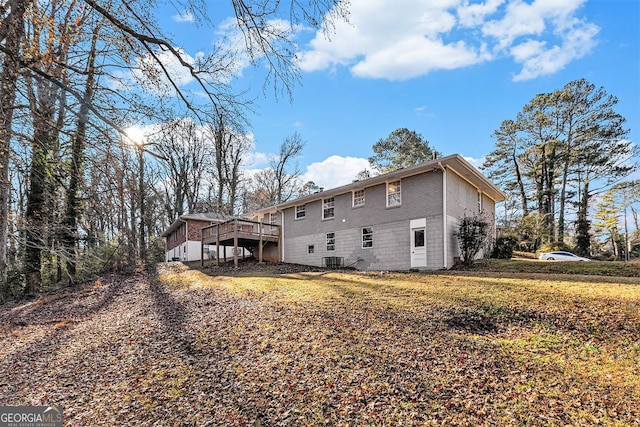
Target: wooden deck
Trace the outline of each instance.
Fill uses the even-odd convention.
[[[269,242],[274,242],[278,248],[278,261],[281,260],[280,244],[281,232],[281,225],[269,224],[236,218],[222,223],[209,226],[202,229],[201,258],[201,264],[204,264],[204,245],[216,244],[216,265],[220,264],[220,247],[226,247],[230,246],[234,247],[234,265],[238,267],[238,248],[245,248],[258,249],[258,261],[263,263],[263,249],[265,244]]]

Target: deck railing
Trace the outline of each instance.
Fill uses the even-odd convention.
[[[280,232],[280,226],[276,224],[269,224],[241,219],[234,219],[226,222],[209,226],[202,229],[202,237],[203,241],[222,241],[234,238],[237,230],[237,238],[243,238],[259,240],[261,236],[265,240],[271,240],[279,238]]]
[[[218,245],[233,242],[234,252],[234,265],[238,267],[238,246],[246,247],[248,241],[256,242],[250,246],[257,246],[258,250],[258,261],[262,263],[263,257],[263,245],[266,242],[276,242],[278,246],[278,262],[281,258],[280,247],[281,228],[280,225],[263,223],[237,218],[225,222],[205,227],[201,230],[202,235],[201,246],[201,264],[204,265],[204,245],[215,243]],[[219,254],[216,258],[216,265],[219,265],[220,259]]]

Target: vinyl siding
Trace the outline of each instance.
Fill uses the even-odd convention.
[[[411,219],[426,218],[427,223],[426,238],[428,268],[434,269],[443,267],[442,252],[442,171],[436,171],[405,178],[401,182],[401,193],[402,201],[401,206],[386,208],[386,183],[365,188],[365,206],[352,208],[352,192],[335,195],[335,215],[333,219],[322,220],[322,200],[317,200],[306,204],[306,218],[295,220],[295,207],[285,209],[284,245],[284,261],[312,265],[321,265],[323,257],[332,256],[343,257],[345,265],[351,265],[362,270],[408,270],[410,266],[410,229],[409,224]],[[362,248],[362,227],[373,227],[373,248]],[[326,232],[335,232],[335,251],[326,251]],[[314,254],[308,254],[308,245],[314,245]]]
[[[495,214],[495,202],[484,194],[480,194],[481,200],[481,205],[478,204],[478,189],[469,184],[466,180],[453,172],[448,172],[447,177],[447,218],[449,266],[453,266],[454,258],[459,258],[459,244],[455,235],[458,228],[459,220],[467,216],[477,215],[481,211],[486,218],[493,222]],[[494,228],[492,222],[489,231],[493,237]],[[477,257],[483,257],[482,250]]]

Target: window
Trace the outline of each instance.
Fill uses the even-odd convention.
[[[333,197],[331,198],[323,199],[323,214],[322,218],[327,219],[334,218],[334,199]]]
[[[425,245],[425,229],[417,229],[419,230],[414,230],[414,247],[424,247]]]
[[[277,220],[277,214],[275,213],[271,213],[270,216],[270,224],[276,224]]]
[[[481,212],[482,210],[482,196],[481,192],[478,191],[477,196],[478,212]]]
[[[295,219],[301,219],[306,217],[306,205],[302,205],[300,206],[296,206],[295,211]]]
[[[399,180],[397,181],[387,183],[387,207],[398,206],[401,204],[401,184]]]
[[[366,227],[362,229],[362,248],[369,248],[373,247],[373,231],[372,227]]]
[[[335,234],[336,233],[332,232],[330,233],[326,233],[326,250],[329,251],[334,251],[335,249]]]
[[[365,190],[358,190],[353,192],[353,202],[352,206],[354,207],[358,207],[366,205],[365,204]]]
[[[309,254],[313,254],[314,252],[314,245],[309,245],[308,248],[308,252]]]

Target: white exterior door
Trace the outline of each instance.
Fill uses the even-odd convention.
[[[411,256],[410,260],[411,264],[411,268],[427,267],[426,248],[426,219],[419,219],[417,220],[411,220],[410,229],[410,244]]]

